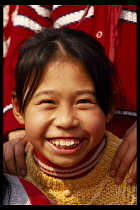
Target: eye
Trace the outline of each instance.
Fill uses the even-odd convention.
[[[56,102],[52,100],[43,100],[39,102],[41,103],[37,104],[41,106],[40,107],[46,110],[46,109],[49,110],[56,108]]]
[[[93,108],[95,106],[96,102],[95,100],[91,99],[80,99],[82,100],[78,100],[76,104],[78,109],[82,110],[86,110],[87,108],[87,110]]]
[[[43,104],[41,103],[47,104],[55,104],[55,102],[51,100],[45,100],[40,103]]]
[[[77,104],[82,104],[89,103],[93,104],[93,102],[91,100],[87,99],[82,99],[78,101]]]

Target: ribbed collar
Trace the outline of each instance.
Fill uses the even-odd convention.
[[[41,171],[50,176],[51,176],[64,179],[65,178],[77,178],[83,176],[89,172],[98,162],[102,154],[103,149],[104,150],[106,143],[105,137],[104,137],[101,142],[98,143],[95,148],[94,148],[88,153],[84,159],[74,166],[72,167],[66,168],[68,167],[61,167],[56,165],[52,163],[43,156],[38,150],[34,149],[34,158],[37,163],[39,166]]]
[[[48,175],[41,171],[33,156],[34,156],[34,150],[33,146],[30,147],[26,158],[27,172],[27,176],[26,174],[25,179],[31,182],[45,193],[50,189],[57,190],[64,190],[67,188],[70,190],[77,190],[82,188],[82,189],[92,186],[90,185],[94,186],[101,182],[101,181],[106,174],[107,174],[110,169],[112,159],[118,147],[122,141],[122,140],[117,137],[111,133],[107,131],[105,132],[106,140],[106,145],[103,152],[99,162],[95,165],[93,170],[92,170],[84,176],[80,177],[81,178],[69,179],[71,178],[67,179],[56,178]]]

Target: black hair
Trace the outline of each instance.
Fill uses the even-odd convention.
[[[104,113],[108,114],[112,107],[114,103],[114,91],[118,85],[116,73],[115,68],[106,55],[104,49],[100,43],[94,38],[90,35],[80,30],[76,30],[68,28],[52,29],[54,28],[47,28],[37,33],[32,37],[28,39],[18,52],[20,52],[18,60],[16,67],[15,75],[16,81],[16,86],[15,90],[17,99],[19,100],[20,106],[20,111],[23,113],[28,103],[31,99],[38,86],[44,72],[45,66],[52,61],[59,59],[66,56],[73,58],[77,60],[81,63],[88,74],[91,78],[93,82],[95,87],[96,95],[99,105]],[[119,89],[117,87],[117,92]]]

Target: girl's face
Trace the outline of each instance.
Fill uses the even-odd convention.
[[[89,151],[95,147],[102,139],[104,135],[106,122],[111,118],[111,115],[106,116],[101,109],[96,98],[96,94],[93,82],[92,81],[87,74],[81,64],[76,61],[68,61],[62,62],[57,61],[52,63],[46,67],[46,70],[39,86],[35,92],[31,100],[27,106],[23,115],[15,113],[17,112],[16,105],[14,105],[14,112],[20,123],[24,123],[27,135],[27,136],[34,147],[38,150],[48,159],[55,164],[64,167],[69,167],[75,165],[85,157]]]

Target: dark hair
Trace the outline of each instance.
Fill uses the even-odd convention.
[[[38,86],[44,71],[45,66],[50,62],[63,57],[68,56],[77,60],[81,63],[87,72],[90,76],[94,83],[98,102],[102,110],[106,115],[110,111],[114,102],[113,97],[114,99],[113,92],[116,88],[117,80],[116,73],[113,65],[108,58],[105,53],[104,49],[100,43],[94,38],[90,35],[80,30],[76,30],[68,28],[52,29],[54,28],[46,28],[32,37],[28,39],[22,47],[21,47],[15,73],[16,83],[16,89],[15,87],[16,96],[20,103],[20,111],[23,113],[27,104],[31,99],[34,93]]]

